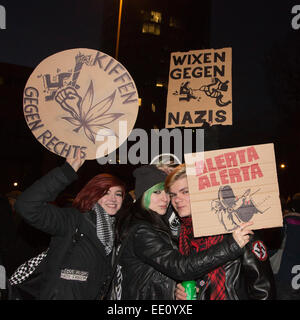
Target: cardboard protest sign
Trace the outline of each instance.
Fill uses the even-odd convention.
[[[268,228],[282,226],[282,215],[277,176],[274,149],[273,143],[259,145],[210,151],[196,154],[186,154],[185,158],[191,205],[194,233],[195,237],[215,235],[232,232],[236,228],[243,222],[253,221],[252,229]]]
[[[205,121],[211,124],[232,125],[232,52],[231,48],[224,48],[222,49],[209,49],[184,52],[177,52],[171,53],[166,116],[165,128],[184,127],[200,127]]]
[[[78,149],[86,159],[97,159],[97,150],[108,136],[115,136],[118,142],[116,148],[122,144],[127,138],[135,124],[138,111],[138,93],[134,81],[124,66],[113,58],[99,51],[85,48],[79,48],[60,52],[48,57],[37,66],[29,78],[24,89],[23,104],[23,110],[26,122],[32,133],[39,142],[50,151],[62,157],[74,155]],[[127,123],[125,132],[119,129],[119,121]]]

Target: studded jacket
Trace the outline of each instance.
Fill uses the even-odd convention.
[[[174,292],[177,281],[191,280],[205,274],[220,265],[237,258],[243,251],[231,236],[221,243],[211,248],[206,252],[201,252],[188,256],[182,256],[179,252],[176,244],[172,240],[169,234],[152,226],[148,223],[139,221],[134,227],[134,232],[130,233],[122,252],[119,263],[122,274],[121,278],[122,282],[121,289],[119,287],[119,294],[120,300],[170,300],[174,299]]]
[[[266,246],[259,238],[256,232],[251,238],[248,244],[245,246],[243,254],[238,258],[228,262],[223,265],[225,272],[226,279],[225,282],[225,290],[226,300],[272,300],[276,298],[276,292],[274,278],[270,264]],[[208,276],[207,275],[197,280],[198,286],[199,287],[198,300],[209,300],[212,287]],[[223,238],[226,239],[227,235]]]

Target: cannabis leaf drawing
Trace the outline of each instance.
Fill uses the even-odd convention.
[[[106,126],[125,114],[121,113],[108,113],[112,106],[115,99],[116,90],[109,96],[94,105],[93,106],[94,91],[92,80],[85,95],[82,99],[75,89],[69,86],[59,91],[55,97],[55,100],[59,103],[63,110],[67,111],[71,115],[62,118],[76,127],[73,131],[78,132],[82,128],[87,138],[95,144],[95,138],[99,129],[106,129],[112,131]]]

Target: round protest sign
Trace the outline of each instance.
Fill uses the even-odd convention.
[[[126,140],[134,126],[138,111],[138,93],[134,81],[123,65],[108,55],[96,50],[83,48],[77,48],[60,52],[48,57],[37,66],[29,78],[24,89],[23,102],[23,108],[25,119],[29,128],[37,140],[50,151],[62,157],[74,156],[77,150],[81,151],[81,156],[87,159],[95,159],[99,157],[97,151],[104,142],[106,136],[114,136],[117,142],[115,148],[116,149]]]

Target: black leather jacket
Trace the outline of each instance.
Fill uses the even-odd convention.
[[[226,280],[225,283],[225,292],[227,300],[271,300],[276,298],[276,293],[273,273],[271,268],[267,251],[265,244],[260,240],[257,234],[254,234],[247,245],[245,246],[243,255],[232,261],[227,262],[223,267],[225,271]],[[212,287],[208,275],[197,281],[200,289],[198,296],[198,300],[209,300]],[[227,234],[224,239],[229,236]]]
[[[211,248],[206,252],[202,252],[188,256],[182,256],[179,252],[177,246],[172,240],[169,234],[165,232],[155,228],[147,222],[140,222],[134,227],[134,231],[130,233],[126,243],[123,248],[119,262],[122,274],[122,286],[118,288],[119,295],[119,299],[124,300],[170,300],[174,299],[174,292],[177,281],[191,280],[203,275],[228,261],[236,259],[243,251],[234,240],[232,236],[227,237],[223,242]]]

